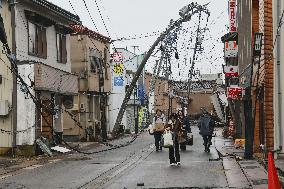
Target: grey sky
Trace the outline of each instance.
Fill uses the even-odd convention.
[[[115,39],[123,37],[136,36],[151,34],[158,31],[164,31],[168,24],[170,19],[176,19],[179,17],[178,13],[180,8],[192,2],[191,0],[97,0],[97,2],[112,39]],[[210,3],[208,7],[211,13],[209,20],[209,27],[210,31],[205,33],[204,40],[205,53],[197,57],[203,61],[197,63],[196,66],[203,73],[215,73],[221,71],[221,66],[224,62],[221,58],[214,60],[215,59],[223,55],[223,46],[219,38],[227,31],[225,26],[228,22],[227,0],[195,0],[200,4]],[[49,1],[74,13],[68,1],[72,3],[76,12],[80,17],[84,25],[96,31],[96,30],[86,9],[84,6],[83,0],[49,0]],[[136,45],[139,46],[139,53],[145,52],[151,45],[157,36],[145,38],[137,40],[132,40],[123,42],[115,43],[115,47],[128,47],[129,51],[134,49],[130,46]],[[105,29],[94,0],[85,0],[93,17],[99,33],[107,36],[108,35]],[[190,30],[194,31],[195,24],[190,22],[185,25]],[[180,59],[184,59],[184,56],[190,57],[192,53],[187,53],[187,55],[184,54]],[[185,68],[189,66],[180,62],[180,67]],[[197,22],[197,16],[192,20]],[[216,43],[218,45],[212,50],[211,50]],[[147,64],[154,64],[153,60]],[[208,61],[213,59],[213,63]],[[186,37],[191,38],[188,34]],[[186,77],[186,75],[180,77]],[[174,73],[176,76],[177,72]]]

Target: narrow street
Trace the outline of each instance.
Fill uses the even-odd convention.
[[[169,188],[173,187],[182,188],[229,188],[223,167],[222,161],[219,157],[214,144],[216,140],[213,137],[213,144],[210,154],[205,153],[202,144],[202,139],[198,133],[198,128],[193,126],[194,140],[194,146],[187,146],[187,152],[181,152],[181,167],[174,166],[170,167],[168,159],[168,149],[165,149],[161,152],[156,152],[153,143],[153,137],[147,133],[143,133],[132,145],[122,148],[89,156],[74,154],[61,160],[51,162],[48,164],[33,166],[1,177],[0,186],[1,189],[22,189],[20,188],[30,189],[47,188],[45,189],[66,188],[98,188],[115,189],[126,188],[130,189],[135,188]],[[237,178],[242,178],[239,174]]]

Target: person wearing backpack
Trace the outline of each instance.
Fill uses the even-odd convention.
[[[205,109],[200,109],[202,110],[202,114],[199,120],[198,126],[200,131],[199,133],[202,135],[204,143],[203,144],[205,148],[204,152],[210,152],[210,146],[212,145],[211,138],[212,140],[213,131],[214,133],[215,122],[213,118]]]
[[[164,131],[166,121],[164,115],[163,115],[161,110],[159,109],[157,109],[156,112],[156,114],[154,118],[153,117],[153,122],[152,122],[154,134],[155,143],[156,151],[162,150],[162,146],[161,141],[162,135]]]

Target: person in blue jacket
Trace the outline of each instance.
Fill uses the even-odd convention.
[[[181,122],[183,126],[184,132],[184,136],[187,138],[188,133],[191,133],[190,122],[189,123],[189,118],[186,114],[185,116],[182,110],[179,110],[178,112],[178,116],[179,122]],[[185,142],[180,144],[180,147],[181,151],[186,151],[186,147],[187,139]]]

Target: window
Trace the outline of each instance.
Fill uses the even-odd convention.
[[[47,50],[46,33],[46,28],[42,26],[35,24],[31,22],[28,22],[28,46],[29,54],[35,56],[42,58],[47,58]]]
[[[60,63],[67,63],[67,57],[66,40],[66,35],[59,33],[56,34],[56,38],[57,54],[57,61]]]

